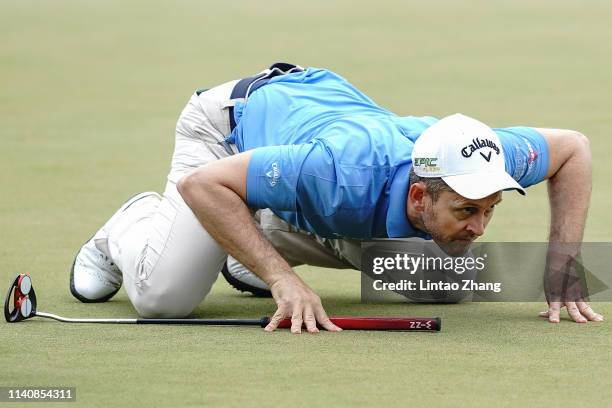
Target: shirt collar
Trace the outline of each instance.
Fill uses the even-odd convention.
[[[414,237],[419,237],[425,239],[431,239],[430,235],[415,228],[411,225],[407,216],[406,207],[409,185],[409,174],[411,167],[411,161],[398,167],[391,181],[389,196],[389,206],[387,211],[386,224],[387,234],[389,238]]]

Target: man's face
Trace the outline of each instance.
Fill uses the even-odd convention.
[[[474,200],[467,199],[454,192],[445,191],[440,194],[437,201],[433,202],[430,195],[426,193],[423,202],[422,220],[427,231],[438,245],[448,254],[458,256],[467,252],[473,241],[483,234],[493,215],[495,205],[501,202],[502,193],[498,192],[482,199]]]

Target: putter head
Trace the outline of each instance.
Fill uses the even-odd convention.
[[[6,321],[10,323],[18,322],[34,316],[36,313],[36,297],[34,289],[32,285],[31,277],[27,274],[18,274],[15,278],[8,291],[4,304],[4,313]],[[11,302],[13,306],[13,310],[9,309]]]

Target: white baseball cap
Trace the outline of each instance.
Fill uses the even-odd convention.
[[[481,199],[499,191],[514,189],[525,195],[525,191],[505,170],[504,152],[498,136],[491,128],[479,121],[458,113],[442,119],[425,130],[415,142],[412,153],[413,168],[416,174],[421,177],[440,177],[458,194],[469,199]]]

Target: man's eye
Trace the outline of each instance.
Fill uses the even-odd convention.
[[[461,209],[461,213],[462,212],[467,215],[473,215],[476,211],[476,209],[471,207],[469,207]]]

